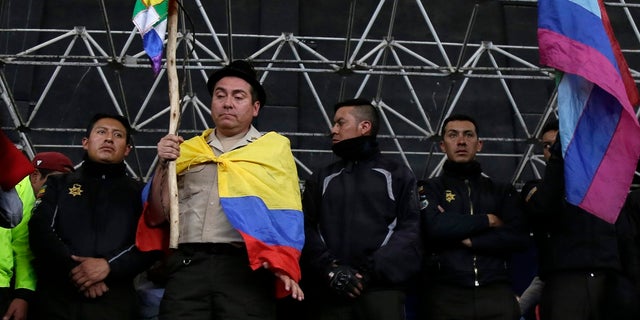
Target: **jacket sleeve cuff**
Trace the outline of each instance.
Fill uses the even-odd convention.
[[[33,298],[34,294],[34,291],[27,289],[23,288],[19,288],[14,291],[14,298],[17,298],[22,299],[30,303]]]
[[[109,273],[107,277],[108,278],[118,277],[121,271],[120,263],[116,260],[109,262],[108,258],[107,260],[108,265],[109,263]]]

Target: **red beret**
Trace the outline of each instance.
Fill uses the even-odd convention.
[[[42,152],[35,155],[32,161],[33,166],[37,169],[44,169],[56,171],[61,172],[69,172],[74,171],[74,167],[72,161],[68,157],[61,153],[57,152]]]

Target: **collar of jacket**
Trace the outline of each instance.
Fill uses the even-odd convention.
[[[466,163],[458,163],[448,160],[443,164],[443,169],[446,174],[462,178],[468,178],[480,175],[482,171],[480,163],[474,160]]]
[[[357,161],[367,159],[380,152],[375,136],[361,136],[355,138],[344,140],[337,143],[332,146],[332,151],[341,158],[347,161]]]
[[[82,166],[84,174],[91,176],[116,177],[126,175],[126,167],[124,162],[114,164],[110,164],[100,163],[93,161],[85,154],[83,158],[83,162]]]

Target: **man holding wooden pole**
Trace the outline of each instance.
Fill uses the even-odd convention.
[[[160,319],[275,319],[275,298],[289,295],[298,300],[303,300],[303,293],[297,283],[300,277],[298,261],[304,240],[303,222],[297,173],[288,139],[274,132],[263,135],[251,124],[266,100],[265,90],[257,79],[253,67],[246,61],[238,60],[211,74],[207,86],[212,95],[211,116],[216,128],[206,130],[200,135],[186,141],[178,135],[168,134],[158,142],[158,156],[160,161],[151,184],[148,209],[143,216],[148,226],[159,226],[169,220],[169,192],[167,186],[168,163],[175,160],[179,200],[179,225],[177,246],[168,260],[169,278],[160,308]]]

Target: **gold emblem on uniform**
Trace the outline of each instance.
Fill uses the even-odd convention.
[[[446,190],[445,193],[445,200],[450,203],[451,201],[455,200],[455,196],[457,196],[450,190]]]
[[[40,199],[46,192],[46,188],[47,186],[46,184],[44,185],[40,188],[36,194],[36,199]]]
[[[81,185],[79,184],[75,184],[70,188],[69,189],[69,194],[73,196],[73,197],[78,196],[82,195],[81,194],[84,190],[81,189]]]

